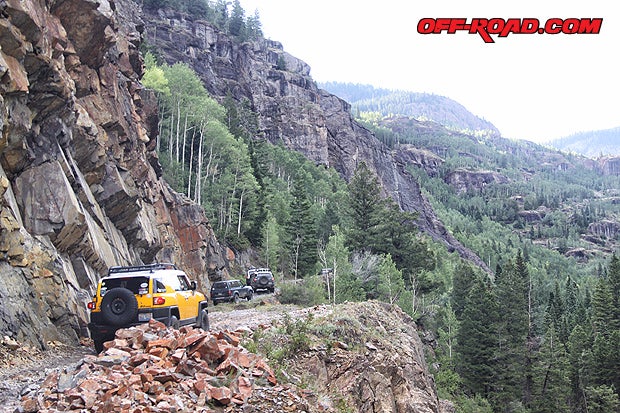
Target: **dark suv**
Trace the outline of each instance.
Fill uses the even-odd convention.
[[[268,291],[273,293],[275,288],[275,282],[274,277],[271,271],[267,268],[252,268],[248,270],[247,277],[252,288],[256,291],[261,291],[259,290]]]
[[[253,298],[253,289],[249,286],[245,286],[238,280],[226,280],[224,281],[217,281],[212,284],[210,292],[211,299],[214,305],[216,305],[220,302],[233,302],[238,303],[243,297],[249,301]]]

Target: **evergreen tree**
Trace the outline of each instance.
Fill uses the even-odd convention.
[[[451,305],[457,318],[461,318],[466,304],[466,300],[473,286],[476,276],[472,267],[468,263],[461,262],[456,269],[454,273],[452,283],[453,283],[451,297]]]
[[[620,385],[620,340],[620,330],[616,316],[615,308],[613,287],[609,279],[600,277],[596,285],[592,297],[592,327],[594,335],[594,341],[592,347],[592,361],[593,383],[597,385],[608,385],[606,386]],[[616,386],[616,391],[620,391]]]
[[[496,292],[498,300],[498,312],[500,316],[498,324],[498,346],[497,350],[498,374],[497,382],[499,391],[494,397],[500,405],[505,405],[515,401],[523,400],[525,379],[524,374],[526,365],[526,346],[529,328],[527,293],[526,281],[527,273],[521,254],[517,254],[516,262],[505,267],[501,277],[497,282]]]
[[[614,308],[614,322],[615,328],[620,328],[620,259],[614,254],[613,254],[608,267],[608,278],[611,290],[612,298],[612,304]]]
[[[233,3],[231,15],[229,21],[229,33],[234,36],[236,36],[244,40],[246,39],[245,20],[245,12],[241,6],[239,0],[234,0]]]
[[[377,246],[382,245],[381,228],[385,203],[381,197],[378,180],[363,161],[358,166],[348,186],[349,191],[348,206],[348,215],[350,222],[347,231],[347,239],[350,250],[359,251],[366,249],[371,251],[375,251]]]
[[[590,335],[581,325],[577,325],[573,330],[569,338],[569,377],[571,389],[571,411],[581,413],[586,412],[585,403],[585,391],[586,387],[589,383],[588,370],[588,366],[591,360],[589,349],[591,344],[590,339]]]
[[[534,385],[532,410],[538,413],[550,413],[569,412],[570,396],[569,363],[568,355],[563,344],[552,326],[547,331],[544,337],[540,351],[537,356],[537,361],[534,370]]]
[[[287,227],[290,250],[292,272],[296,278],[314,273],[314,268],[317,261],[317,250],[316,225],[311,210],[311,206],[306,189],[306,179],[301,172],[295,176],[291,193],[292,197],[291,207],[291,215]]]
[[[462,378],[464,387],[469,392],[486,398],[496,390],[495,379],[497,368],[495,360],[496,352],[497,334],[496,325],[498,316],[497,309],[497,300],[488,281],[481,276],[477,276],[474,281],[468,293],[460,319],[460,326],[457,338],[457,350],[458,356],[457,371]]]
[[[602,385],[600,386],[590,386],[585,390],[586,398],[587,413],[615,413],[620,411],[620,399],[614,389],[609,386]]]

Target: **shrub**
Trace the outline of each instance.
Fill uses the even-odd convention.
[[[303,306],[307,306],[318,305],[326,302],[326,297],[323,283],[320,277],[316,276],[312,276],[305,279],[294,282],[285,282],[280,286],[279,301],[284,304],[293,304]]]

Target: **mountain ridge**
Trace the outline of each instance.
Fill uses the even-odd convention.
[[[620,127],[590,131],[580,132],[546,142],[546,145],[565,151],[577,153],[592,158],[601,157],[611,155],[620,155]]]
[[[354,111],[361,112],[379,112],[385,114],[406,115],[421,121],[428,120],[436,122],[450,129],[475,134],[500,135],[500,131],[490,122],[472,113],[458,102],[448,97],[435,94],[393,89],[378,88],[371,85],[357,84],[338,82],[320,82],[320,86],[350,103]]]

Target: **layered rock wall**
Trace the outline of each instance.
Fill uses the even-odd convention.
[[[8,0],[0,4],[0,163],[0,299],[0,335],[7,335],[45,347],[49,340],[70,341],[85,333],[87,318],[85,306],[98,279],[109,266],[168,261],[178,264],[204,287],[208,287],[208,275],[225,266],[220,247],[200,207],[171,190],[157,172],[159,164],[152,145],[156,136],[154,99],[141,88],[142,60],[137,48],[142,38],[142,26],[135,3],[81,0],[40,1],[34,0]]]

